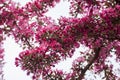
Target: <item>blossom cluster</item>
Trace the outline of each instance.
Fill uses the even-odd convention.
[[[68,0],[71,4],[70,9],[70,13],[72,17],[65,18],[67,17],[62,17],[58,19],[58,24],[54,22],[51,18],[46,16],[45,14],[49,9],[54,7],[56,4],[60,2],[60,0],[33,0],[33,1],[26,4],[25,6],[21,7],[14,2],[10,0],[1,0],[0,3],[0,44],[3,39],[4,35],[11,36],[13,36],[17,43],[19,43],[23,48],[24,49],[15,60],[15,65],[21,67],[21,69],[27,71],[28,76],[31,72],[33,75],[33,80],[37,80],[41,75],[45,80],[79,80],[83,78],[84,78],[85,72],[91,68],[89,67],[93,67],[90,69],[94,69],[95,72],[108,71],[105,76],[107,76],[106,80],[108,76],[112,76],[107,73],[114,75],[111,71],[112,70],[110,66],[108,66],[105,62],[107,58],[108,57],[109,57],[113,49],[115,49],[115,55],[116,55],[119,62],[120,57],[120,5],[116,3],[118,2],[113,1],[103,0]],[[52,67],[55,67],[55,64],[59,63],[59,61],[64,60],[69,57],[70,59],[75,53],[75,49],[80,47],[81,44],[89,48],[89,49],[91,51],[80,53],[85,55],[81,57],[77,56],[79,57],[73,61],[72,69],[71,67],[72,72],[68,73],[64,73],[63,71],[59,70],[52,70]],[[0,53],[2,53],[1,46],[0,47]],[[84,15],[80,17],[78,15]],[[115,77],[113,76],[113,79],[117,78]]]

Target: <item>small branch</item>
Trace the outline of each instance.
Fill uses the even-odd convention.
[[[92,59],[81,72],[81,73],[78,79],[81,80],[82,80],[82,79],[84,76],[86,72],[89,68],[99,56],[99,53],[101,49],[101,47],[96,48],[94,50],[95,54],[93,58]]]
[[[75,14],[75,18],[77,18],[80,7],[77,3],[77,9]]]
[[[33,48],[33,47],[28,40],[26,36],[23,35],[23,38],[26,38],[22,40],[25,42],[27,42],[25,43],[29,46],[27,47]]]
[[[106,80],[109,80],[106,69],[103,71],[105,72],[105,76]]]

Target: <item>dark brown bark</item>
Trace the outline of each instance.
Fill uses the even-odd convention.
[[[99,56],[99,53],[101,49],[101,47],[97,48],[95,48],[94,51],[95,55],[94,56],[90,61],[81,72],[81,73],[78,79],[81,80],[83,79],[86,72],[94,62]]]
[[[118,3],[120,6],[120,0],[115,0],[117,5]]]

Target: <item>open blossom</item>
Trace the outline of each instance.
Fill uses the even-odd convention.
[[[0,49],[0,59],[3,59],[4,55],[3,54],[4,50],[2,49]]]
[[[78,62],[84,62],[85,60],[85,58],[84,57],[80,57],[75,60]]]
[[[95,72],[99,72],[99,71],[103,70],[104,66],[105,65],[95,65],[94,68]]]

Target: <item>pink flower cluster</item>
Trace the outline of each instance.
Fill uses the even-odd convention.
[[[59,20],[58,18],[59,23],[57,24],[49,17],[45,16],[45,14],[49,9],[54,7],[61,0],[32,0],[34,1],[28,3],[24,6],[23,7],[19,7],[16,3],[10,0],[6,1],[5,0],[1,0],[0,3],[0,55],[3,51],[1,48],[1,41],[3,41],[3,39],[4,35],[11,36],[13,36],[17,43],[19,43],[24,49],[25,47],[25,51],[21,52],[18,58],[15,59],[15,65],[20,67],[27,72],[28,76],[31,72],[33,75],[33,80],[37,80],[42,74],[43,79],[48,80],[52,79],[56,80],[79,80],[83,78],[87,70],[90,70],[90,67],[93,67],[96,72],[100,72],[109,68],[105,62],[106,58],[109,56],[112,49],[116,49],[115,54],[119,60],[120,55],[120,5],[115,2],[116,1],[110,2],[110,3],[106,0],[68,0],[71,4],[70,9],[70,14],[75,17],[71,17],[67,18],[62,16]],[[52,67],[60,61],[65,59],[68,57],[72,57],[75,52],[75,49],[80,47],[81,44],[89,48],[90,51],[86,53],[84,51],[83,57],[79,57],[73,61],[72,70],[72,72],[67,74],[60,70],[52,70]],[[78,19],[78,15],[84,15],[79,18]],[[1,54],[0,58],[4,58]],[[86,64],[83,63],[86,62]]]

